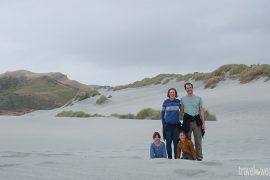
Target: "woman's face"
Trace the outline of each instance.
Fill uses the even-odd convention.
[[[169,93],[169,98],[171,99],[175,99],[176,95],[175,91],[174,90],[170,90]]]

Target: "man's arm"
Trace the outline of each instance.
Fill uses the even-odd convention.
[[[203,107],[201,105],[200,107],[200,118],[202,122],[202,129],[205,129],[205,111]]]

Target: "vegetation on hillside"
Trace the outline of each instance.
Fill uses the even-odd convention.
[[[70,81],[69,83],[63,83],[62,80],[68,81],[63,74],[59,73],[49,73],[48,76],[42,76],[39,74],[31,73],[27,71],[17,71],[13,73],[10,72],[0,75],[0,114],[10,114],[19,115],[36,110],[45,110],[60,107],[71,101],[75,96],[78,100],[99,94],[97,90],[92,89],[87,86],[79,85],[81,86],[77,88],[78,82],[74,81]],[[80,89],[80,87],[88,87],[85,89]],[[72,86],[72,83],[76,84],[76,87]]]
[[[242,64],[227,64],[229,65],[224,65],[220,67],[212,72],[208,73],[202,73],[196,72],[183,75],[181,74],[161,74],[156,76],[152,78],[144,78],[143,80],[134,82],[130,84],[111,87],[112,90],[119,90],[129,88],[134,88],[146,86],[151,85],[163,84],[167,84],[170,80],[183,81],[188,81],[192,80],[199,81],[203,81],[205,88],[215,88],[219,82],[225,80],[226,78],[233,79],[239,79],[240,83],[247,83],[251,81],[262,77],[266,77],[270,80],[270,65],[266,64],[251,65],[249,66]]]
[[[100,94],[96,89],[90,89],[83,91],[79,91],[76,96],[75,98],[75,102],[77,99],[77,101],[81,101],[90,97],[93,97],[97,95],[101,95]]]
[[[36,110],[41,109],[52,109],[64,105],[67,101],[75,96],[77,89],[63,84],[55,80],[48,77],[40,77],[32,80],[28,80],[23,78],[17,78],[5,77],[0,79],[0,109],[4,111],[12,111],[16,112],[17,111],[24,112]]]

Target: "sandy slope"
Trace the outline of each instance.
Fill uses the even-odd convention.
[[[113,118],[89,118],[85,119],[67,118],[58,118],[54,117],[57,112],[63,110],[62,108],[50,111],[40,111],[19,117],[0,117],[0,142],[1,146],[0,155],[0,179],[18,179],[22,180],[41,179],[149,179],[245,179],[248,177],[238,176],[238,166],[245,167],[270,168],[270,141],[269,137],[270,115],[269,111],[270,101],[270,83],[260,80],[240,86],[236,81],[227,81],[222,83],[214,90],[204,90],[200,84],[196,85],[196,93],[204,98],[206,107],[218,117],[218,122],[207,122],[207,133],[203,142],[204,162],[176,160],[149,160],[149,148],[153,131],[160,131],[160,122],[147,120],[143,121],[127,120],[121,120]],[[111,102],[102,106],[94,105],[94,99],[88,99],[73,106],[63,109],[82,110],[92,113],[108,114],[115,112],[121,113],[136,112],[145,107],[159,108],[168,87],[177,87],[183,95],[182,83],[171,82],[170,84],[133,89],[129,89],[115,92],[105,92],[108,96],[110,93],[113,97]],[[266,177],[256,176],[248,179],[269,179]]]

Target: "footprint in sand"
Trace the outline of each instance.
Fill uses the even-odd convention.
[[[202,174],[207,173],[207,171],[205,170],[187,169],[176,169],[178,170],[174,170],[174,173],[178,174],[185,177],[189,177],[198,176]]]
[[[215,162],[211,161],[213,162],[209,161],[207,162],[204,161],[200,163],[207,166],[220,166],[224,164],[220,162]]]
[[[19,166],[21,164],[0,164],[0,168],[11,167]]]
[[[52,165],[59,164],[57,162],[49,161],[45,161],[37,164],[38,165]]]
[[[72,154],[70,153],[42,153],[38,155],[48,157],[62,156],[72,156]]]
[[[33,154],[31,153],[17,152],[0,152],[0,157],[3,158],[20,158],[27,157]]]
[[[137,156],[103,156],[99,158],[105,159],[103,158],[116,159],[143,159],[143,157]]]

